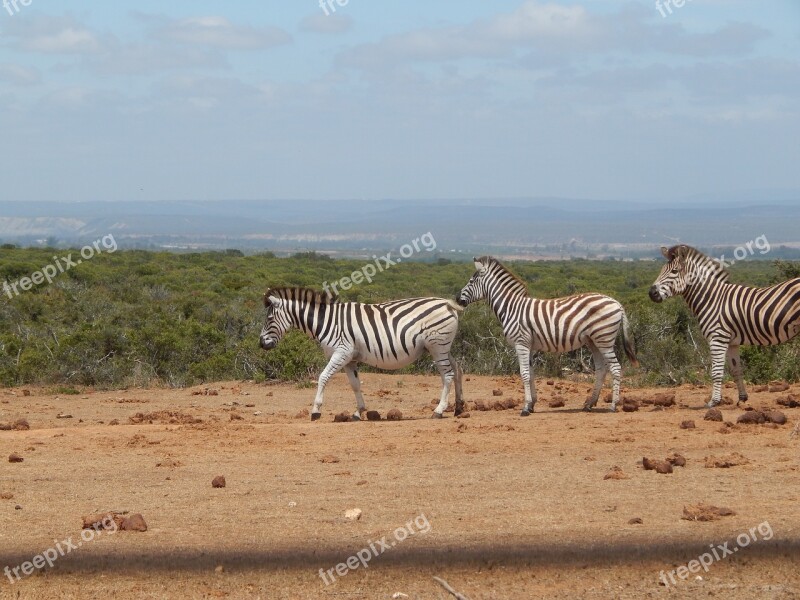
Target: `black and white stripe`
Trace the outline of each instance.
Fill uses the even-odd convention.
[[[353,418],[358,420],[362,412],[366,410],[356,368],[359,362],[378,368],[390,370],[399,369],[415,362],[427,349],[442,377],[443,387],[440,401],[434,412],[433,417],[440,417],[447,406],[450,386],[455,379],[456,399],[456,415],[464,409],[461,388],[461,373],[450,352],[458,327],[459,312],[463,309],[452,301],[438,298],[414,298],[375,304],[364,304],[356,302],[339,302],[332,296],[304,288],[281,288],[267,291],[264,297],[266,320],[260,336],[260,346],[266,350],[274,348],[285,333],[292,327],[299,329],[320,343],[329,361],[319,378],[311,419],[319,419],[325,386],[332,375],[343,368],[346,373],[356,397],[358,409]]]
[[[485,298],[500,321],[507,340],[515,348],[525,389],[525,405],[521,414],[526,417],[533,411],[536,400],[536,393],[530,366],[530,351],[565,352],[587,346],[591,351],[595,362],[596,380],[592,395],[585,403],[584,410],[590,410],[596,404],[607,372],[611,371],[613,379],[612,410],[616,410],[620,388],[621,368],[614,350],[615,340],[622,325],[625,352],[632,362],[637,365],[633,343],[629,334],[627,317],[621,304],[610,297],[595,293],[587,293],[552,299],[538,299],[530,297],[525,284],[491,256],[474,259],[477,271],[460,293],[457,299],[462,306]]]
[[[758,288],[728,283],[728,273],[719,262],[686,245],[660,249],[667,261],[649,292],[650,298],[657,303],[676,295],[682,295],[698,320],[702,333],[709,343],[712,363],[711,372],[713,387],[709,407],[718,405],[721,400],[721,389],[726,357],[738,388],[739,401],[744,401],[748,398],[742,375],[742,365],[739,349],[740,345],[775,345],[788,341],[800,332],[800,277],[770,287]]]

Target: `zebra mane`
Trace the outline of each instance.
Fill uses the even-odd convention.
[[[338,298],[328,293],[321,292],[310,288],[300,287],[282,287],[278,288],[268,288],[264,295],[264,301],[266,305],[270,296],[277,297],[286,300],[300,300],[311,303],[322,304],[333,304],[337,302]]]
[[[683,245],[677,245],[670,247],[667,251],[667,257],[669,261],[675,260],[675,258],[682,257],[685,262],[694,264],[695,267],[712,276],[717,280],[723,282],[727,281],[729,277],[729,273],[721,262],[706,255],[691,246]]]
[[[505,274],[518,285],[520,289],[526,296],[529,295],[527,285],[520,277],[513,273],[498,260],[496,258],[489,256],[483,256],[476,259],[480,263],[487,265],[487,268],[493,265],[497,267],[497,269],[501,271]]]

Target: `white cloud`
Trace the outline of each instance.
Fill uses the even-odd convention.
[[[353,22],[352,18],[347,15],[335,14],[325,15],[319,12],[307,16],[300,22],[299,27],[301,31],[324,34],[337,34],[347,32],[352,28]]]
[[[8,19],[3,27],[3,37],[8,45],[20,50],[34,52],[52,54],[91,54],[96,53],[102,48],[102,43],[96,34],[70,17],[54,17],[39,15],[35,15],[24,19]]]
[[[25,86],[36,84],[41,81],[41,76],[38,70],[10,63],[0,63],[0,80],[14,85]]]
[[[275,27],[256,28],[247,26],[235,25],[225,17],[217,16],[198,16],[170,22],[159,29],[154,35],[160,39],[185,44],[193,44],[231,50],[254,50],[268,48],[288,43],[292,38],[282,29]]]

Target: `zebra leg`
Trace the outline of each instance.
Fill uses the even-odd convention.
[[[345,366],[344,370],[347,376],[356,398],[357,404],[357,411],[352,415],[352,419],[357,421],[361,420],[361,415],[366,409],[366,408],[361,390],[361,386],[358,374],[356,361]]]
[[[729,346],[727,353],[727,357],[730,371],[736,382],[738,390],[738,396],[739,402],[748,402],[748,396],[743,378],[743,365],[740,357],[739,346]]]
[[[590,341],[587,344],[591,351],[595,365],[595,384],[590,398],[586,400],[583,410],[589,412],[597,404],[608,370],[607,363],[603,354],[595,344]],[[616,397],[614,400],[613,408],[616,404]]]
[[[451,383],[456,379],[460,379],[460,375],[458,366],[449,353],[449,349],[450,343],[446,350],[435,346],[432,349],[429,345],[427,348],[433,358],[442,378],[443,388],[439,403],[433,413],[431,418],[441,418],[448,405],[448,399]],[[459,394],[460,382],[459,380],[456,385],[457,393],[457,404]]]
[[[728,342],[720,339],[711,339],[710,344],[712,389],[712,394],[710,402],[705,406],[709,408],[719,405],[721,401],[721,396],[722,382],[724,371],[725,359],[728,347]]]
[[[454,415],[458,416],[464,412],[464,404],[462,384],[463,376],[463,372],[459,364],[454,359],[451,353],[448,357],[454,367],[455,372],[454,376],[455,390],[455,408]]]
[[[317,391],[312,410],[311,417],[312,421],[318,420],[321,416],[321,406],[323,402],[324,389],[329,379],[344,366],[351,362],[352,352],[348,349],[340,348],[333,352],[329,361],[319,378]]]
[[[534,410],[535,404],[537,399],[536,394],[535,385],[532,385],[532,379],[531,352],[529,346],[522,344],[516,344],[515,349],[517,354],[521,377],[523,381],[525,392],[525,403],[521,412],[521,416],[525,417],[530,415]]]
[[[612,345],[604,354],[605,361],[612,375],[612,398],[611,411],[616,413],[616,408],[619,400],[622,369]]]

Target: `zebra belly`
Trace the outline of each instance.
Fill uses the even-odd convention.
[[[410,347],[408,355],[401,347],[395,349],[397,353],[397,357],[387,348],[383,348],[383,354],[380,354],[376,348],[369,350],[365,347],[360,349],[356,356],[355,360],[373,367],[390,370],[396,370],[408,366],[420,358],[425,351],[424,346],[420,345],[417,347]]]

